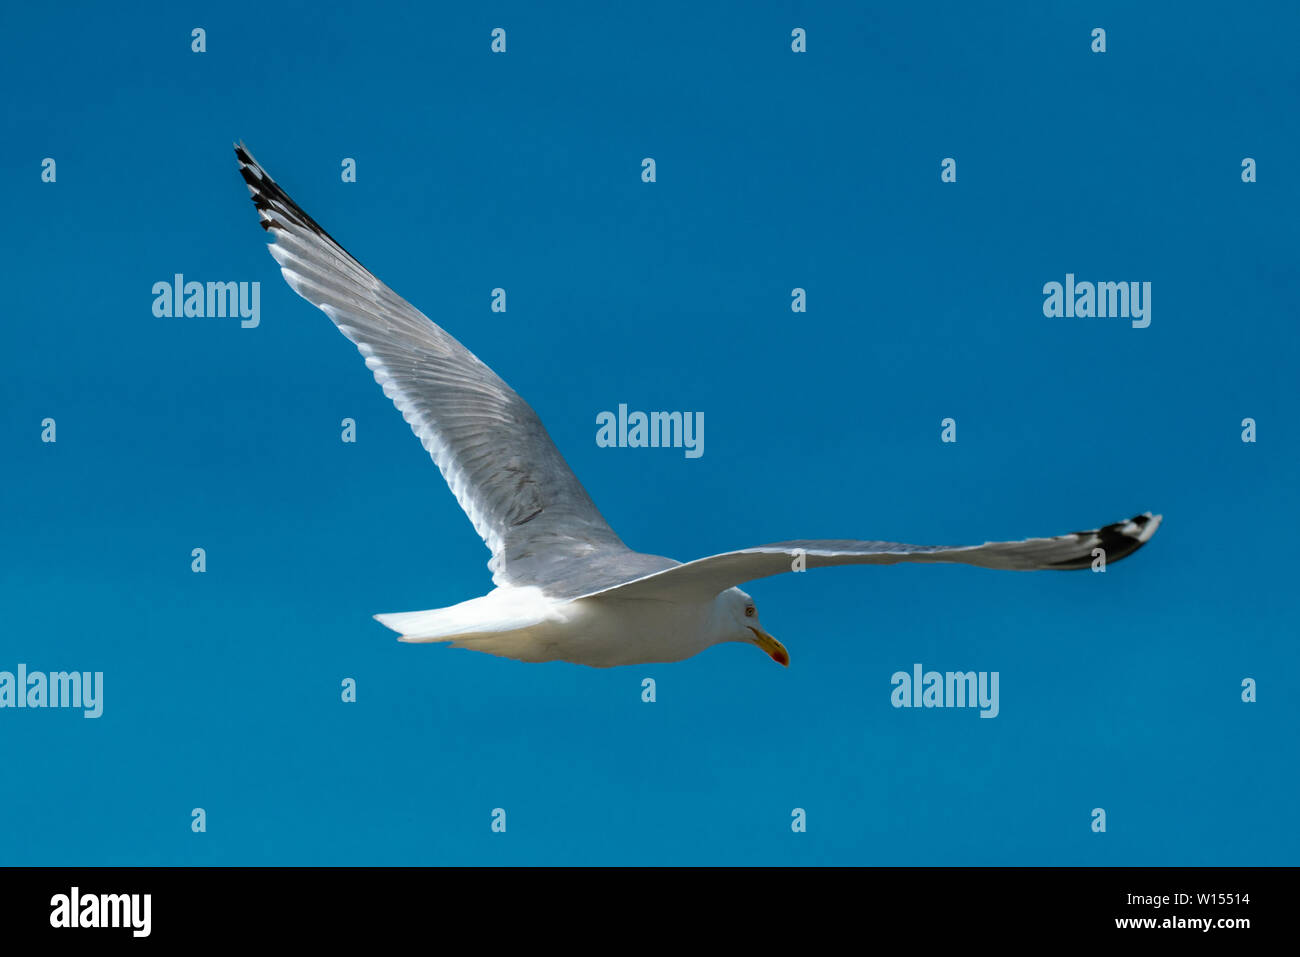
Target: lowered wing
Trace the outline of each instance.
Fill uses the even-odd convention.
[[[754,547],[698,559],[584,596],[622,599],[711,598],[726,589],[756,579],[793,571],[800,562],[805,569],[854,564],[886,565],[907,562],[968,564],[986,568],[1013,570],[1080,569],[1092,567],[1094,549],[1103,549],[1108,564],[1133,553],[1152,537],[1162,519],[1147,512],[1126,521],[1091,530],[1054,537],[1008,542],[992,542],[974,546],[927,546],[875,541],[828,540],[791,541]]]

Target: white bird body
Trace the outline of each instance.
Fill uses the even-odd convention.
[[[530,662],[575,661],[596,667],[682,661],[721,641],[732,640],[725,636],[720,599],[675,602],[644,598],[591,597],[568,600],[548,598],[538,587],[504,587],[448,608],[374,616],[384,625],[400,633],[405,642],[453,642],[457,646]],[[610,635],[618,635],[618,642],[608,641]]]
[[[374,616],[409,642],[442,642],[529,662],[565,661],[599,667],[679,661],[721,642],[752,642],[784,666],[789,661],[785,648],[761,627],[752,598],[735,586],[761,577],[831,565],[953,562],[1007,570],[1091,568],[1099,555],[1110,564],[1137,550],[1151,538],[1162,519],[1149,513],[1093,530],[1052,537],[969,546],[926,546],[863,540],[802,540],[748,548],[683,563],[630,550],[607,524],[547,434],[536,413],[476,356],[365,269],[296,204],[240,144],[235,147],[241,173],[273,243],[269,248],[290,288],[322,310],[360,351],[376,379],[419,438],[493,556],[488,564],[496,587],[486,595],[444,608]]]

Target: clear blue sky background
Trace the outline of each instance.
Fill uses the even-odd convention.
[[[0,352],[0,667],[105,672],[105,714],[0,710],[0,864],[694,863],[1297,864],[1296,331],[1296,7],[1019,3],[975,11],[965,4],[495,4],[476,10],[373,3],[6,8],[1,16],[6,349]],[[1105,573],[1000,573],[955,566],[835,569],[752,584],[765,623],[791,650],[788,672],[751,647],[723,645],[682,664],[601,671],[398,643],[370,614],[450,605],[488,590],[487,554],[433,466],[346,339],[281,281],[229,148],[238,137],[346,248],[498,371],[535,407],[608,520],[632,547],[681,559],[791,537],[864,537],[946,544],[1053,534],[1157,510],[1167,521],[1149,547]],[[705,456],[595,446],[595,414],[620,404],[706,413]],[[890,708],[890,675],[913,665],[1001,672],[1001,714]],[[1044,319],[1041,286],[1065,276],[1153,282],[1153,324]],[[261,281],[261,323],[153,318],[151,285],[180,271],[190,280]],[[490,29],[508,30],[508,54],[489,53]],[[358,420],[358,444],[339,442],[342,417]],[[940,183],[940,159],[958,159],[958,183]],[[943,417],[958,420],[958,444],[939,443]],[[790,313],[793,287],[808,289],[808,314]],[[808,54],[790,53],[793,27],[808,30]],[[1094,26],[1109,31],[1105,56],[1089,52]],[[488,311],[495,286],[508,289],[508,313]],[[342,157],[358,160],[358,183],[340,182]],[[38,440],[45,416],[58,420],[57,445]],[[1258,704],[1240,702],[1242,678],[1258,680]],[[1240,182],[1244,156],[1258,160],[1259,183]],[[208,550],[207,574],[189,571],[193,547]],[[359,702],[340,702],[342,678],[357,679]],[[194,26],[206,28],[208,53],[189,52]],[[508,833],[490,832],[492,808],[507,809]],[[208,833],[190,832],[193,807],[207,809]],[[1258,444],[1239,441],[1246,416],[1258,420]],[[1089,830],[1094,806],[1107,809],[1107,834]],[[645,156],[658,160],[658,183],[640,182]],[[640,701],[645,676],[658,679],[658,702]],[[791,833],[794,807],[807,809],[808,833]],[[45,156],[57,159],[57,183],[39,181]]]

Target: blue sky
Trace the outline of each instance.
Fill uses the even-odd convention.
[[[1296,864],[1297,602],[1295,588],[1297,214],[1295,8],[1284,3],[1231,12],[1185,4],[1004,5],[694,4],[451,7],[271,4],[257,12],[180,3],[120,9],[7,7],[0,20],[8,147],[0,156],[4,196],[7,348],[1,352],[0,669],[103,671],[105,713],[1,709],[0,864]],[[1166,522],[1148,548],[1106,572],[1015,574],[952,566],[833,569],[752,584],[764,624],[790,648],[789,671],[743,645],[720,646],[681,664],[602,671],[396,643],[370,614],[448,605],[488,591],[487,554],[423,450],[337,330],[281,281],[229,148],[241,138],[291,195],[377,275],[472,349],[530,402],[612,526],[632,548],[682,559],[792,537],[854,537],[957,544],[1067,532],[1153,510]],[[1000,711],[892,709],[890,676],[914,665],[1000,673]],[[1151,281],[1152,323],[1044,318],[1042,286],[1069,273],[1095,281]],[[260,281],[261,323],[153,317],[151,286],[178,273],[202,281]],[[616,407],[704,412],[706,451],[597,448],[595,417]],[[358,421],[357,444],[338,440],[342,417]],[[507,30],[507,53],[489,52],[491,28]],[[807,29],[808,53],[790,52],[792,28]],[[940,183],[942,158],[957,159],[957,183]],[[492,288],[507,289],[508,312],[489,311]],[[807,289],[808,313],[791,313],[792,288]],[[942,418],[957,420],[958,442],[940,443]],[[1107,29],[1107,53],[1090,52],[1092,28]],[[1242,158],[1258,161],[1258,183],[1241,182]],[[191,28],[206,29],[207,53],[191,53]],[[207,572],[190,572],[193,547],[207,549]],[[357,183],[341,182],[342,158],[357,159]],[[807,810],[807,833],[791,832],[791,809]],[[43,418],[57,420],[57,443],[40,442]],[[641,702],[642,678],[657,679],[657,702]],[[340,702],[344,677],[357,680],[357,703]],[[657,183],[641,182],[642,158],[656,159]],[[1258,442],[1240,441],[1244,417],[1257,420]],[[1245,677],[1258,681],[1258,702],[1240,701]],[[507,833],[489,830],[495,807],[507,810]],[[206,809],[207,833],[190,831],[194,807]],[[1107,810],[1107,833],[1091,832],[1094,807]]]

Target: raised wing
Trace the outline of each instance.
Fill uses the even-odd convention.
[[[570,562],[606,551],[627,551],[561,456],[533,409],[472,353],[370,273],[323,230],[269,176],[241,143],[235,146],[241,172],[273,244],[268,247],[290,288],[322,310],[359,349],[375,378],[432,457],[457,500],[492,553],[489,565],[497,585],[541,585],[564,575]]]
[[[874,541],[816,540],[782,542],[720,554],[685,563],[583,597],[630,599],[708,599],[726,589],[752,580],[793,571],[799,561],[807,568],[854,564],[888,565],[902,562],[959,563],[1006,570],[1083,569],[1093,565],[1093,549],[1104,549],[1107,564],[1131,554],[1151,538],[1161,522],[1161,516],[1146,513],[1099,529],[1052,537],[1009,542],[992,542],[974,546],[926,546]]]

